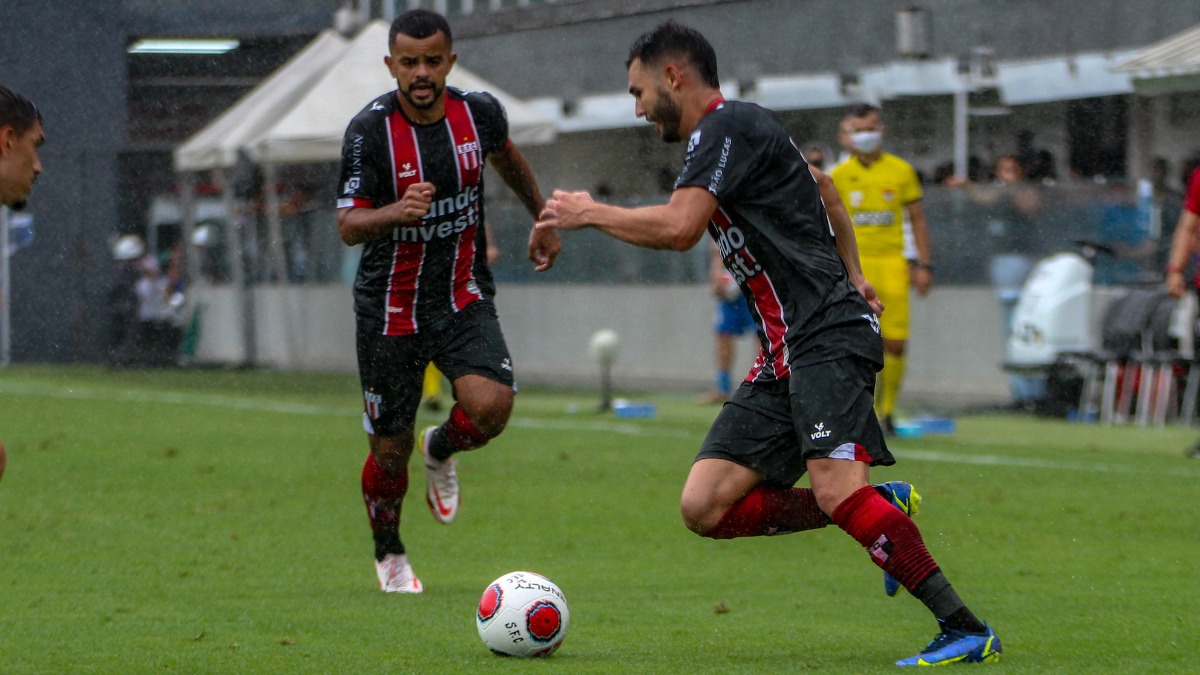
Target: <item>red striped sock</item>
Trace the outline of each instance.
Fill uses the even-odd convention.
[[[911,590],[940,568],[928,552],[918,529],[909,516],[900,511],[878,494],[873,486],[865,486],[855,492],[833,511],[832,521],[856,540],[867,550],[873,562],[894,577],[907,589]]]
[[[373,453],[368,455],[362,471],[362,490],[372,531],[378,534],[388,534],[397,532],[400,518],[400,507],[408,488],[409,476],[408,468],[397,474],[390,473],[377,463]]]
[[[433,434],[428,451],[436,460],[445,461],[455,452],[474,449],[483,446],[491,439],[481,431],[477,429],[460,405],[455,404],[451,409],[447,420]]]
[[[703,534],[703,536],[716,539],[785,534],[824,527],[832,521],[819,508],[810,488],[795,488],[785,489],[768,487],[759,485],[729,508],[716,526]]]

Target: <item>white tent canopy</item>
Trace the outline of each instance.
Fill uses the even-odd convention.
[[[1144,48],[1115,64],[1112,69],[1117,72],[1127,74],[1133,78],[1135,90],[1144,95],[1195,91],[1200,90],[1200,24],[1187,30]]]
[[[373,98],[396,88],[396,82],[384,64],[389,26],[384,21],[374,21],[365,27],[342,54],[285,114],[263,134],[251,149],[252,156],[263,162],[276,164],[336,161],[340,158],[343,135],[350,120]],[[486,91],[494,95],[506,109],[510,127],[510,137],[519,145],[552,142],[556,133],[554,121],[531,106],[489,84],[460,65],[453,66],[446,84],[470,91]]]
[[[232,166],[236,163],[238,150],[257,144],[264,132],[290,109],[322,74],[344,53],[350,43],[334,30],[326,30],[227,110],[191,137],[174,151],[174,166],[177,171],[193,171]]]

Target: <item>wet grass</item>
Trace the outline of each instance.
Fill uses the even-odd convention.
[[[405,506],[404,539],[427,591],[421,596],[384,596],[375,586],[369,537],[358,486],[365,449],[353,376],[220,371],[112,372],[101,369],[20,366],[0,371],[0,432],[11,458],[0,488],[0,673],[432,673],[477,672],[661,673],[892,672],[894,661],[917,651],[934,633],[929,615],[911,597],[885,598],[879,572],[844,534],[834,528],[786,537],[714,542],[687,533],[677,516],[681,484],[715,409],[694,406],[690,395],[647,395],[659,408],[654,420],[624,420],[595,413],[597,398],[586,392],[522,390],[510,429],[486,449],[462,458],[463,504],[458,523],[438,526],[424,509],[420,466]],[[995,415],[958,417],[956,434],[896,441],[897,466],[875,471],[875,480],[910,479],[926,497],[919,523],[931,550],[968,604],[998,629],[1006,647],[1004,672],[1188,672],[1200,623],[1196,560],[1200,559],[1200,464],[1180,453],[1197,435],[1193,430],[1113,428]],[[559,583],[569,599],[573,625],[563,648],[544,663],[495,658],[479,642],[472,617],[480,592],[494,577],[514,569],[534,569]]]

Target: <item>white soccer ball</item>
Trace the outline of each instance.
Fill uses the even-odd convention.
[[[609,329],[601,329],[594,333],[589,344],[589,351],[592,357],[597,361],[603,364],[610,364],[615,360],[619,350],[619,337],[615,330]]]
[[[485,589],[478,606],[476,616],[478,632],[485,645],[496,654],[523,657],[540,657],[550,655],[561,645],[569,627],[569,612],[565,597],[557,585],[540,575],[531,572],[517,571],[501,576]]]

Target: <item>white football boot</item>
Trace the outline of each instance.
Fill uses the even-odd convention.
[[[456,461],[453,457],[441,462],[429,455],[429,445],[433,434],[437,427],[431,426],[424,430],[421,437],[421,450],[426,470],[427,486],[426,501],[435,519],[442,524],[449,524],[455,520],[460,502],[459,484],[455,469]]]
[[[409,593],[415,594],[423,592],[423,586],[413,571],[406,555],[402,554],[389,554],[381,561],[376,561],[375,565],[381,588],[384,592],[393,593]]]

